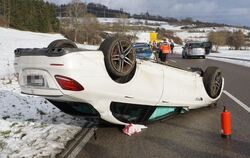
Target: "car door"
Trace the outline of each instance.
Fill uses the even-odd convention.
[[[164,69],[164,89],[162,97],[160,102],[159,105],[170,106],[187,106],[190,104],[195,102],[197,92],[196,79],[196,74],[191,72],[176,68],[168,66],[167,65]]]
[[[162,95],[164,82],[163,79],[163,70],[161,65],[149,61],[143,60],[137,60],[137,66],[136,73],[132,81],[127,84],[124,85],[124,90],[125,96],[130,103],[138,104],[143,105],[148,105],[152,106],[156,105],[159,101]]]

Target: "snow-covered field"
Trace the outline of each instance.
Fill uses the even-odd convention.
[[[14,54],[14,50],[19,47],[19,48],[38,47],[38,48],[45,47],[53,40],[64,38],[61,34],[50,34],[36,33],[3,28],[0,27],[0,107],[0,158],[11,157],[19,158],[20,157],[54,157],[64,149],[67,142],[72,139],[81,130],[81,126],[87,121],[73,117],[62,112],[46,100],[40,97],[30,96],[21,94],[17,80],[13,74],[14,72],[13,66]],[[91,49],[96,49],[96,46],[92,46]],[[84,46],[83,44],[78,46]]]
[[[250,50],[230,50],[226,47],[223,47],[219,49],[219,53],[212,53],[207,57],[210,59],[221,61],[244,66],[249,67],[250,67]]]
[[[45,47],[52,41],[56,39],[60,39],[65,37],[59,34],[48,34],[29,32],[10,29],[0,27],[0,62],[1,60],[0,69],[0,77],[13,74],[14,71],[13,66],[14,54],[14,50],[17,48],[30,48],[35,47],[40,48]]]

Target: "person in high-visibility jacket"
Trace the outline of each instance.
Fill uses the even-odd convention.
[[[167,65],[168,61],[168,55],[170,54],[171,50],[170,42],[166,39],[165,38],[162,44],[161,42],[160,49],[162,54],[161,55],[162,59],[161,57],[161,61],[166,63]]]

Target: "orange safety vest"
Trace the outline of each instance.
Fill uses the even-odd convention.
[[[171,52],[171,48],[169,44],[162,44],[160,47],[161,50],[163,54],[166,54]]]

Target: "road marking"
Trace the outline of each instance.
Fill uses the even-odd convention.
[[[231,94],[225,90],[222,92],[225,94],[234,101],[247,111],[250,113],[250,108],[245,104]]]
[[[64,151],[58,155],[58,157],[67,158],[74,158],[80,153],[83,148],[93,135],[96,129],[95,127],[92,127],[85,130],[86,129],[82,130],[82,131],[79,135],[74,138],[76,139],[72,141],[65,151]]]
[[[68,157],[69,158],[73,158],[77,157],[77,156],[81,151],[85,145],[90,139],[94,133],[95,129],[96,130],[95,128],[91,128],[84,138],[85,139],[82,139],[79,143],[74,149]]]

